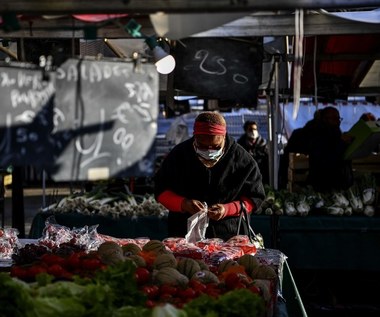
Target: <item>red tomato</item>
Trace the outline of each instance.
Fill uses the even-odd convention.
[[[165,294],[167,294],[173,296],[177,294],[178,290],[178,288],[174,286],[166,284],[164,284],[160,286],[160,292],[161,296]]]
[[[148,299],[145,303],[146,307],[148,308],[152,308],[156,306],[156,302],[152,300]]]
[[[240,282],[237,283],[234,288],[235,289],[247,288],[246,284],[244,284],[244,283],[240,281]]]
[[[240,273],[232,272],[226,276],[225,281],[226,287],[231,290],[231,289],[235,289],[238,285],[239,285],[239,287],[242,282],[241,274]]]
[[[198,280],[197,279],[193,279],[189,281],[189,286],[194,289],[195,292],[200,293],[204,293],[206,291],[207,287],[207,286]]]
[[[66,261],[65,265],[71,269],[77,269],[81,267],[81,259],[80,261],[81,254],[79,253],[72,253],[66,260]]]
[[[215,298],[219,296],[220,294],[221,296],[221,290],[219,290],[215,288],[209,288],[211,289],[207,289],[205,293],[209,296]]]
[[[10,271],[10,275],[13,277],[20,278],[18,279],[25,280],[23,279],[27,278],[27,271],[24,267],[18,266],[12,266]]]
[[[39,274],[48,272],[47,271],[47,269],[41,265],[36,264],[36,265],[31,266],[28,270],[28,273],[32,276],[34,277],[38,275]]]
[[[86,270],[96,270],[100,268],[103,265],[101,261],[97,258],[85,258],[81,260],[81,267]]]
[[[149,299],[154,299],[158,297],[159,291],[159,287],[156,285],[146,285],[142,287],[142,291],[148,298]]]
[[[191,299],[196,297],[196,291],[193,289],[189,287],[185,289],[179,289],[178,292],[178,296],[184,299]]]
[[[63,276],[66,272],[61,265],[57,264],[53,264],[53,265],[47,268],[47,273],[48,273],[54,276],[59,278],[59,277]]]
[[[260,288],[254,285],[251,285],[247,288],[252,292],[260,295],[261,293],[261,292]]]
[[[135,276],[137,283],[137,284],[142,285],[148,283],[150,280],[150,271],[147,269],[142,267],[138,267],[135,272]]]
[[[63,265],[65,261],[66,260],[62,257],[58,255],[50,253],[46,253],[41,256],[41,260],[44,264],[45,263],[50,266],[56,264]]]

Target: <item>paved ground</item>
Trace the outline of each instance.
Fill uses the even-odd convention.
[[[29,233],[31,224],[35,214],[39,212],[41,208],[49,205],[53,203],[58,200],[58,201],[63,197],[68,195],[71,191],[70,187],[49,187],[44,190],[41,188],[30,188],[24,189],[24,208],[25,230],[26,238]],[[4,227],[8,228],[12,227],[12,190],[7,189],[5,194],[4,211]]]

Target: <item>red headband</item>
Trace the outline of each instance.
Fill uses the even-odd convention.
[[[226,127],[222,125],[217,124],[213,124],[205,122],[195,122],[194,125],[194,129],[193,134],[196,135],[202,134],[211,135],[225,135],[226,133]]]

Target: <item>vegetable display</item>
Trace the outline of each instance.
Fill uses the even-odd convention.
[[[306,216],[310,214],[324,214],[336,216],[364,215],[370,217],[374,216],[377,208],[377,192],[376,181],[373,175],[368,174],[364,174],[356,180],[353,186],[352,186],[345,191],[333,192],[326,194],[315,192],[312,188],[307,186],[298,192],[289,192],[286,190],[276,190],[267,185],[265,186],[266,194],[266,198],[260,207],[257,211],[258,214],[274,215],[301,216]]]
[[[134,195],[130,193],[126,186],[122,187],[114,187],[110,188],[105,184],[100,184],[89,192],[82,192],[74,193],[63,198],[59,201],[46,207],[41,209],[41,211],[47,211],[55,213],[79,213],[89,215],[93,214],[107,216],[114,218],[122,216],[136,217],[150,215],[161,217],[167,216],[168,210],[161,204],[157,202],[152,194],[140,195]]]
[[[187,257],[175,257],[175,249],[188,246],[185,241],[170,237],[166,241],[129,239],[129,243],[123,245],[123,240],[103,241],[96,250],[79,250],[75,244],[64,243],[65,253],[54,243],[50,243],[51,249],[44,244],[28,244],[20,248],[14,256],[14,262],[9,273],[0,273],[0,281],[2,288],[0,295],[0,316],[30,317],[91,316],[108,316],[112,317],[135,316],[210,316],[236,316],[269,317],[273,315],[273,309],[277,292],[278,279],[277,268],[269,257],[256,256],[255,253],[236,256],[239,252],[228,250],[228,246],[233,249],[233,241],[249,241],[242,236],[238,236],[222,246],[219,241],[203,241],[193,246],[203,250],[202,259],[193,259],[190,252]],[[208,256],[210,252],[219,254],[219,261],[215,263],[215,258]],[[225,265],[227,260],[234,261],[234,265]],[[123,253],[125,249],[136,251]],[[139,257],[145,261],[137,261],[135,257]],[[36,256],[32,258],[33,248]],[[137,248],[130,248],[133,243]],[[114,259],[109,261],[108,256]]]

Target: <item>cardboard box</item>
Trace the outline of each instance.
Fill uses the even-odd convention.
[[[347,132],[354,137],[353,141],[350,145],[345,152],[344,157],[346,159],[351,159],[363,157],[368,156],[373,152],[377,152],[379,150],[380,140],[380,121],[366,121],[360,120]]]
[[[307,179],[309,173],[307,169],[305,170],[296,170],[289,168],[288,169],[288,180],[292,182],[305,182]]]
[[[289,153],[289,167],[292,169],[308,169],[309,167],[309,160],[307,155],[299,153]]]

